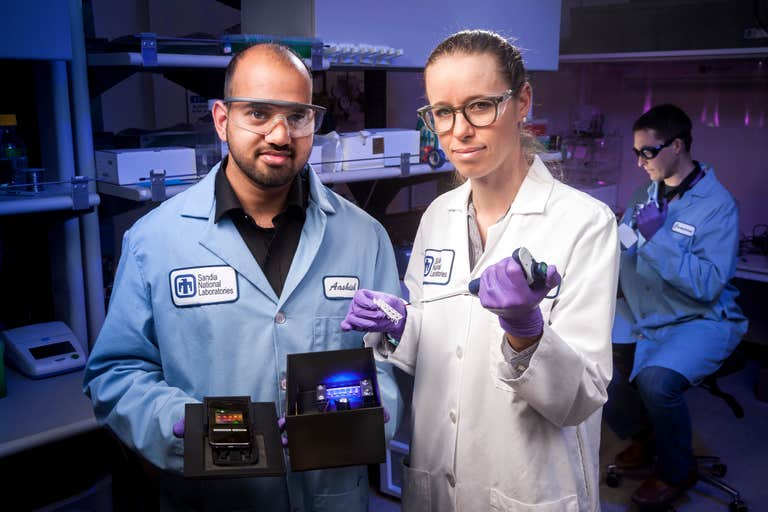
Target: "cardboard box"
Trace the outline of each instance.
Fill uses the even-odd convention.
[[[95,152],[96,178],[121,185],[135,184],[142,181],[149,180],[150,170],[165,170],[166,178],[178,176],[194,176],[196,172],[195,149],[184,147],[120,149],[100,150]]]
[[[381,405],[372,348],[355,349],[293,354],[287,355],[287,404],[286,427],[289,445],[291,469],[297,471],[356,465],[378,464],[384,462],[386,458],[383,409]],[[350,399],[350,410],[335,410],[335,404],[321,411],[315,399],[318,384],[327,384],[327,401],[331,402],[334,397],[333,391],[358,382],[368,378],[373,384],[373,398],[367,403]]]

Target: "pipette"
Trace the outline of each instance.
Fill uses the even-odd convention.
[[[520,247],[513,252],[512,256],[518,263],[521,267],[526,277],[527,282],[530,287],[545,282],[548,265],[543,262],[537,262],[525,247]],[[480,278],[476,278],[469,282],[467,288],[454,291],[420,300],[419,303],[427,303],[463,295],[478,295],[480,286]]]

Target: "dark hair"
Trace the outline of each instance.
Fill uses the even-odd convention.
[[[497,60],[500,71],[505,78],[510,87],[517,95],[527,79],[522,57],[519,49],[499,34],[491,31],[478,29],[474,30],[466,30],[455,33],[444,40],[433,50],[427,60],[425,68],[432,64],[442,56],[458,54],[467,54],[471,55],[487,53],[493,55]]]
[[[258,42],[234,55],[226,68],[223,93],[225,98],[231,96],[231,86],[233,78],[240,60],[254,48],[264,48],[272,52],[275,57],[287,63],[293,63],[297,60],[302,63],[308,74],[311,84],[312,78],[311,70],[301,56],[291,48],[282,44],[271,42]]]
[[[479,29],[465,30],[453,34],[437,45],[428,57],[425,69],[442,57],[459,54],[474,55],[489,54],[495,57],[500,72],[517,97],[528,79],[520,49],[496,32]],[[527,160],[532,161],[534,154],[543,151],[543,147],[533,135],[525,129],[521,129],[521,145]]]
[[[666,141],[672,138],[679,138],[683,141],[686,151],[690,151],[692,140],[691,129],[692,131],[692,124],[690,118],[683,110],[676,106],[671,104],[662,104],[652,108],[639,117],[635,122],[633,126],[633,132],[644,130],[654,130],[659,138]]]

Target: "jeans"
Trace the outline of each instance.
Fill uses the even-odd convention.
[[[656,473],[667,484],[677,484],[684,480],[695,463],[692,448],[692,429],[690,415],[683,393],[692,386],[690,382],[681,374],[673,370],[658,366],[653,366],[642,369],[631,384],[627,379],[631,372],[634,358],[634,344],[619,345],[614,344],[614,376],[608,388],[608,400],[604,409],[604,414],[609,427],[622,439],[633,436],[650,429],[654,432],[657,458]]]

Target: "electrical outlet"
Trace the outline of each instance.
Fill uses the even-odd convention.
[[[744,39],[746,40],[763,39],[768,38],[768,33],[765,29],[756,27],[751,27],[753,28],[748,28],[744,30]]]

